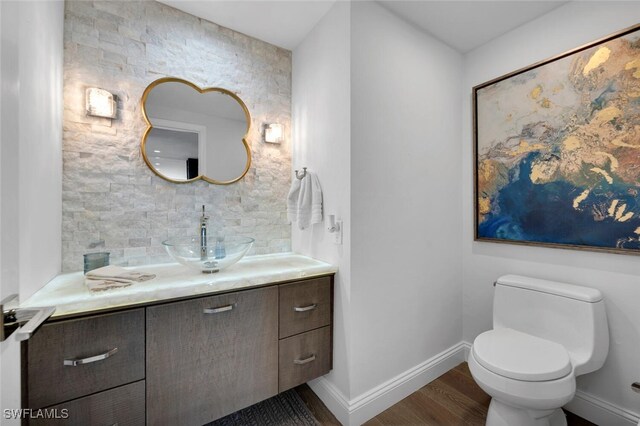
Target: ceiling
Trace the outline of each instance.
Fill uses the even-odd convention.
[[[230,1],[226,0],[160,0],[165,4],[220,25],[289,50],[293,50],[301,42],[333,5],[334,0],[316,1],[297,0],[299,1],[241,0]]]
[[[459,51],[463,53],[470,51],[494,38],[542,15],[568,2],[566,1],[528,1],[524,0],[506,1],[502,0],[490,1],[481,0],[473,1],[444,0],[440,1],[426,0],[387,0],[378,2],[390,11]],[[281,47],[290,50],[298,46],[332,6],[335,0],[288,0],[282,1],[258,0],[161,0],[161,2],[191,14]]]
[[[388,0],[379,2],[387,9],[459,51],[465,53],[489,41],[568,2],[566,1],[420,1]]]

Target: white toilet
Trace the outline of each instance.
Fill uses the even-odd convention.
[[[595,289],[514,275],[507,275],[498,279],[495,285],[493,313],[493,329],[479,335],[475,340],[469,355],[468,364],[473,377],[480,387],[492,397],[486,422],[488,426],[546,426],[567,425],[566,420],[561,408],[574,397],[576,386],[576,377],[600,369],[608,355],[609,337],[604,301],[601,292]]]

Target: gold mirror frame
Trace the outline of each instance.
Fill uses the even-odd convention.
[[[173,183],[181,184],[193,182],[201,179],[212,184],[227,185],[238,181],[246,175],[251,165],[252,160],[251,151],[247,140],[251,127],[251,118],[250,113],[246,105],[238,95],[224,88],[214,87],[201,88],[192,82],[182,79],[174,77],[164,77],[151,82],[144,91],[141,100],[141,108],[144,119],[147,125],[147,127],[142,137],[141,144],[141,154],[148,168],[161,178]],[[200,174],[194,178],[183,180],[177,180],[166,177],[154,168],[146,154],[145,149],[147,138],[153,128],[146,111],[145,104],[148,96],[152,89],[161,84],[169,82],[182,83],[192,88],[201,94],[209,92],[219,92],[230,96],[238,102],[244,111],[247,122],[247,129],[245,134],[242,139],[247,155],[247,160],[245,168],[241,175],[234,179],[226,181],[219,181]]]

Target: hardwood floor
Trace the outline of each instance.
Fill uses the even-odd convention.
[[[308,385],[304,384],[295,388],[295,389],[319,423],[322,425],[340,426],[341,424],[318,397],[310,388]]]
[[[488,407],[490,402],[490,397],[479,388],[473,379],[465,362],[456,367],[365,423],[368,426],[405,425],[432,425],[436,426],[473,425],[484,425]],[[341,425],[338,421],[306,384],[296,389],[316,418],[323,425]],[[594,424],[577,416],[567,412],[567,418],[568,426],[594,426]]]

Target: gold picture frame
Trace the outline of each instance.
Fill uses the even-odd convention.
[[[632,164],[640,169],[640,158],[633,164],[636,147],[622,139],[596,138],[596,132],[585,127],[598,117],[598,113],[616,105],[615,118],[605,122],[602,113],[598,123],[611,128],[607,136],[620,135],[636,124],[636,114],[622,107],[631,94],[640,97],[640,91],[629,91],[640,84],[640,49],[640,23],[584,45],[480,84],[473,88],[473,147],[474,241],[594,251],[621,254],[640,254],[640,197],[629,197],[626,191],[632,194],[636,192],[626,172],[621,179],[615,172],[623,173],[619,166]],[[547,83],[568,80],[581,83],[580,78],[589,79],[588,84],[573,86],[579,100],[592,99],[594,116],[579,115],[589,110],[584,102],[576,104],[571,116],[571,106],[558,108],[558,114],[578,118],[575,123],[569,120],[565,123],[547,123],[544,109],[554,108],[554,95],[566,89],[561,83],[553,87]],[[544,194],[544,185],[556,183],[570,185],[552,196],[560,210],[534,211],[542,202],[553,198]],[[585,150],[581,168],[573,175],[567,173],[562,183],[564,169],[571,169],[563,163],[565,154],[575,156],[579,148]],[[527,121],[526,114],[532,115],[525,132],[503,132],[510,126],[496,123],[499,112],[505,112],[504,120]],[[533,109],[512,104],[523,93],[522,84],[533,88],[525,102],[538,105]],[[551,219],[579,232],[558,235],[554,242],[554,224],[548,226]],[[531,180],[513,191],[520,197],[501,198],[505,190],[516,180]],[[589,214],[593,219],[593,228],[601,227],[598,235],[580,234],[580,223],[589,223]],[[607,88],[598,93],[606,78],[616,72],[618,85],[616,89]],[[524,211],[512,206],[519,205],[531,206],[532,211]],[[572,209],[580,213],[571,217],[562,215]],[[503,108],[508,97],[513,108]],[[557,75],[559,71],[566,70],[568,75]],[[607,223],[611,232],[602,228]],[[618,162],[617,155],[626,160]],[[624,83],[618,83],[622,77],[626,79]],[[542,96],[546,89],[550,96]],[[580,92],[579,87],[590,88]],[[494,221],[488,227],[487,219]],[[542,118],[536,122],[538,112]],[[572,136],[567,145],[562,144]],[[596,153],[598,158],[590,162]]]

